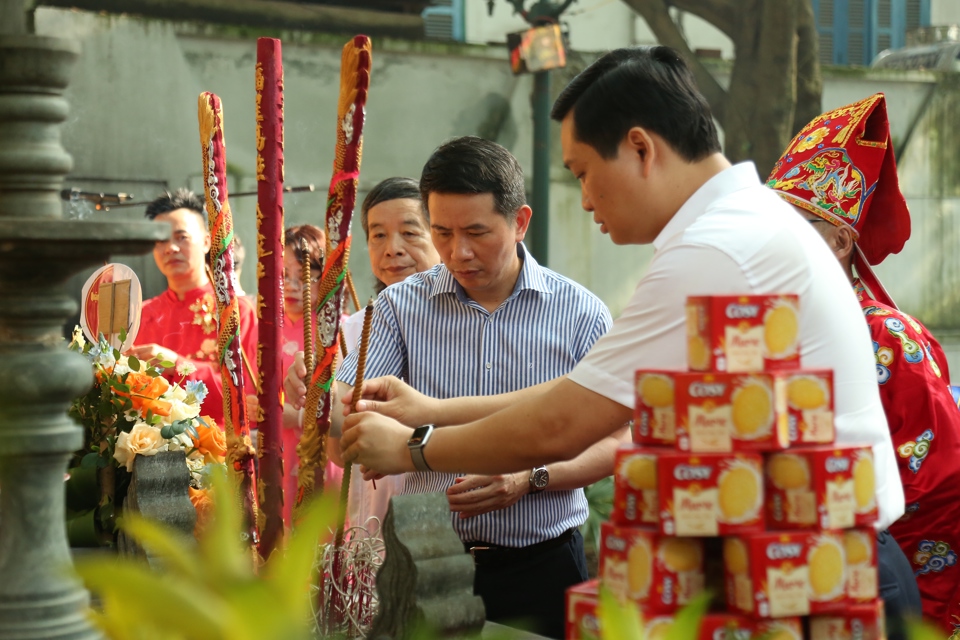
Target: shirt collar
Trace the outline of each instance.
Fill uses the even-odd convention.
[[[522,267],[516,284],[510,298],[514,297],[521,291],[527,289],[547,294],[552,293],[542,270],[534,258],[521,241],[517,246],[517,254],[521,261]],[[440,264],[436,267],[437,275],[429,294],[431,298],[441,294],[448,293],[456,294],[461,301],[466,301],[468,297],[463,289],[455,279],[452,274],[444,265]]]
[[[685,230],[707,211],[707,207],[714,201],[737,191],[760,185],[759,177],[753,162],[746,161],[728,168],[712,177],[701,186],[678,210],[656,238],[653,243],[655,250],[659,250],[673,237]]]

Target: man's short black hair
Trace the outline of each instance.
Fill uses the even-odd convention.
[[[686,161],[695,162],[721,150],[716,129],[708,103],[698,90],[692,73],[678,52],[666,46],[654,46],[617,49],[602,56],[572,80],[557,98],[551,113],[553,120],[561,121],[572,111],[576,139],[594,148],[601,157],[610,159],[616,156],[621,142],[632,127],[642,127],[660,136]]]
[[[492,194],[496,211],[510,220],[514,219],[518,210],[526,203],[525,185],[522,168],[514,156],[506,149],[497,143],[474,136],[465,136],[448,141],[435,150],[425,164],[420,180],[420,190],[425,209],[429,217],[428,197],[431,193],[452,194]]]
[[[180,209],[188,209],[200,215],[206,227],[207,219],[203,198],[186,188],[180,188],[172,193],[166,191],[147,205],[145,213],[146,218],[153,220],[158,216]]]
[[[369,210],[381,203],[399,199],[410,199],[421,203],[421,217],[426,221],[421,199],[419,183],[415,179],[404,177],[392,177],[379,182],[366,196],[361,206],[361,225],[365,234],[369,239],[369,227],[368,218]]]

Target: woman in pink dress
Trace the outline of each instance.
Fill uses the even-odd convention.
[[[316,306],[322,267],[322,259],[325,242],[324,230],[312,225],[300,225],[285,229],[284,272],[284,309],[282,357],[282,371],[287,372],[297,352],[304,349],[304,326],[302,272],[305,244],[310,261],[311,273],[311,301]],[[290,527],[292,508],[296,501],[298,460],[296,449],[302,433],[297,412],[292,406],[285,404],[282,434],[284,471],[284,493],[283,518]],[[325,485],[330,490],[339,491],[343,469],[328,460],[325,471]],[[316,327],[316,318],[314,314],[314,327]]]

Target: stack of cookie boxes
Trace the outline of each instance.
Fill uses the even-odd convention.
[[[832,371],[800,369],[799,312],[797,295],[694,297],[687,300],[688,372],[637,370],[633,444],[622,447],[616,456],[614,506],[610,521],[602,524],[599,582],[623,601],[637,603],[645,616],[648,640],[662,638],[672,622],[672,615],[705,588],[707,582],[723,584],[724,595],[701,625],[699,639],[837,640],[851,638],[884,639],[882,602],[878,600],[875,530],[877,515],[873,458],[870,446],[834,445]],[[596,581],[573,587],[568,595],[568,638],[578,638],[595,623]],[[705,548],[723,550],[723,578],[706,575]]]

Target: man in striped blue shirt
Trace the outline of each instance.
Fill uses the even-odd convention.
[[[387,288],[376,301],[365,374],[369,378],[390,375],[400,377],[425,395],[438,399],[502,394],[543,383],[568,373],[612,324],[605,304],[583,287],[539,265],[522,244],[533,212],[525,203],[523,172],[515,158],[500,145],[475,137],[463,137],[440,146],[426,163],[420,183],[434,242],[443,263]],[[451,473],[421,472],[405,474],[403,493],[447,492],[455,529],[476,560],[475,592],[483,598],[489,620],[522,622],[538,633],[561,639],[564,629],[564,590],[588,578],[579,528],[589,513],[582,487],[611,473],[613,452],[626,432],[620,431],[569,462],[502,476],[461,476]],[[355,350],[337,371],[340,397],[346,396],[355,380],[358,354]]]

